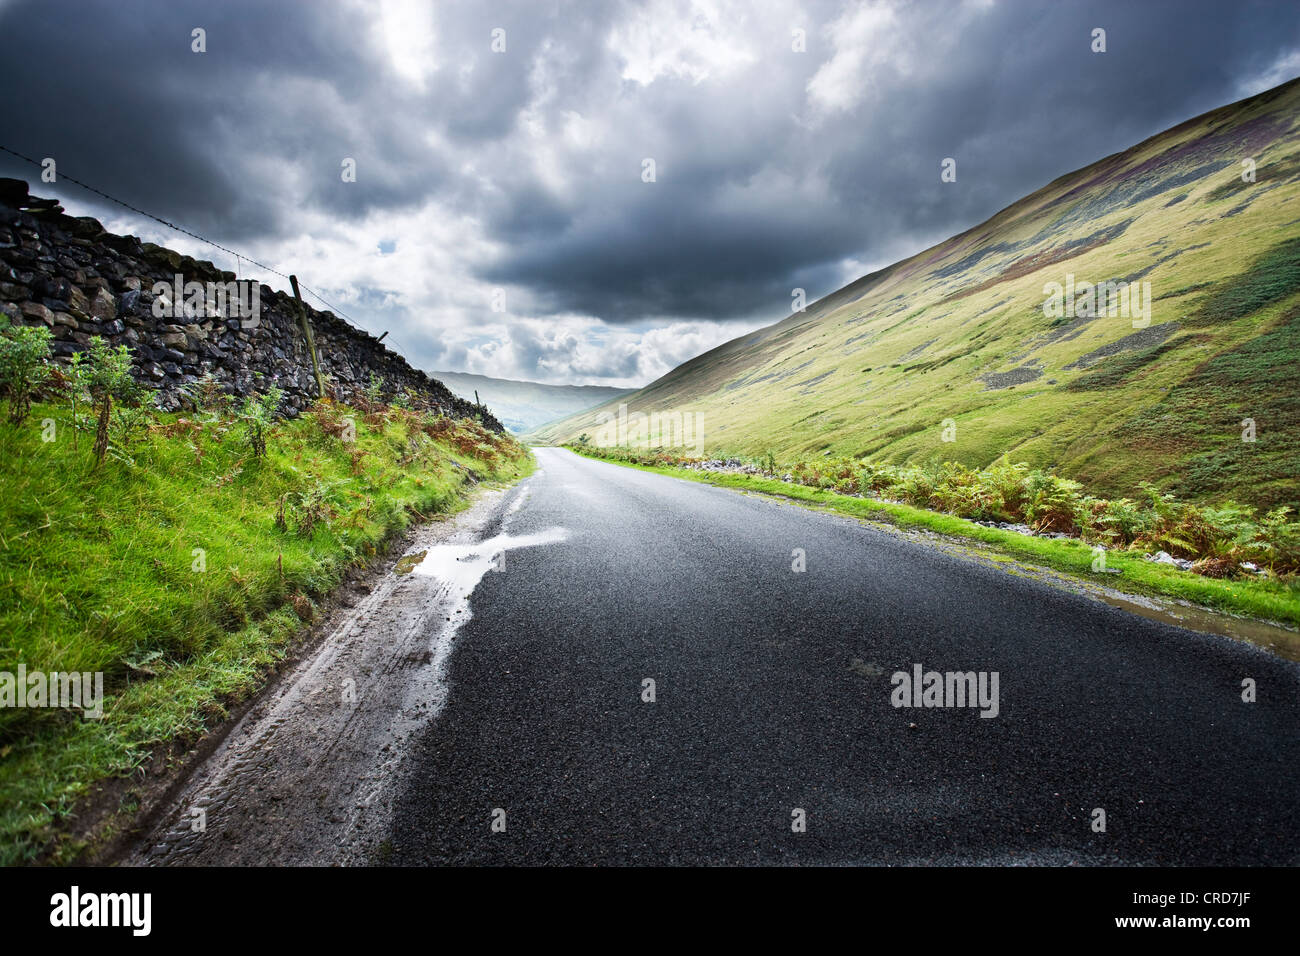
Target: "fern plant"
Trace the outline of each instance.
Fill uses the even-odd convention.
[[[267,450],[266,437],[272,426],[283,397],[282,389],[274,386],[262,395],[248,395],[236,416],[243,427],[243,441],[254,457],[259,460],[265,457]]]

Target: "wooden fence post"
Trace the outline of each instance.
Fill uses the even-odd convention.
[[[299,285],[296,275],[290,275],[290,279],[296,303],[299,320],[308,348],[318,389],[319,398],[325,398],[325,387],[314,340],[314,336],[299,289]]]

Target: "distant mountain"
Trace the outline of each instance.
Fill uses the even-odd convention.
[[[457,396],[474,402],[476,390],[479,398],[510,431],[521,433],[530,431],[542,425],[628,394],[632,390],[598,386],[553,385],[502,379],[473,374],[450,372],[431,372],[431,377],[442,382]]]
[[[723,344],[626,397],[622,421],[662,421],[691,412],[706,455],[774,455],[780,460],[846,453],[885,462],[989,464],[1001,457],[1059,470],[1099,494],[1137,496],[1144,481],[1193,500],[1234,498],[1258,505],[1300,504],[1300,79],[1200,116],[1044,186],[966,232],[854,282],[772,325]],[[588,433],[593,441],[619,443],[617,401],[538,430],[537,439],[559,442]]]

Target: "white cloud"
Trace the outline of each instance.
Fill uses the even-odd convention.
[[[629,19],[612,30],[607,41],[609,49],[622,63],[622,78],[646,86],[661,77],[687,78],[697,85],[707,79],[724,77],[755,60],[755,53],[743,43],[742,32],[737,28],[746,17],[745,4],[717,2],[713,0],[653,0],[639,8]]]
[[[433,5],[425,0],[362,0],[355,16],[371,22],[370,40],[376,47],[382,61],[386,61],[396,73],[417,89],[423,92],[437,65],[434,54],[436,43]]]
[[[818,70],[806,87],[810,102],[818,112],[829,113],[849,110],[858,104],[881,78],[880,74],[888,68],[907,74],[911,49],[909,38],[898,29],[899,21],[893,7],[885,2],[872,2],[849,10],[824,29],[824,36],[833,51],[832,55]]]

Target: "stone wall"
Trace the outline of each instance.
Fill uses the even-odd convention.
[[[181,389],[210,371],[231,393],[242,396],[278,385],[285,393],[283,412],[293,416],[316,400],[317,387],[292,295],[260,285],[260,311],[255,324],[226,316],[231,311],[210,298],[195,316],[153,314],[155,283],[173,284],[178,273],[187,282],[230,283],[235,274],[134,237],[110,234],[93,218],[67,216],[54,200],[32,198],[24,181],[0,178],[0,309],[21,325],[45,324],[52,330],[54,355],[62,359],[86,347],[93,335],[131,348],[135,377],[159,393],[159,406],[168,410],[180,407]],[[457,397],[368,334],[330,313],[306,306],[328,390],[337,400],[348,401],[376,374],[384,380],[386,392],[408,391],[415,407],[431,408],[456,417],[476,416],[495,431],[502,427],[489,412]]]

